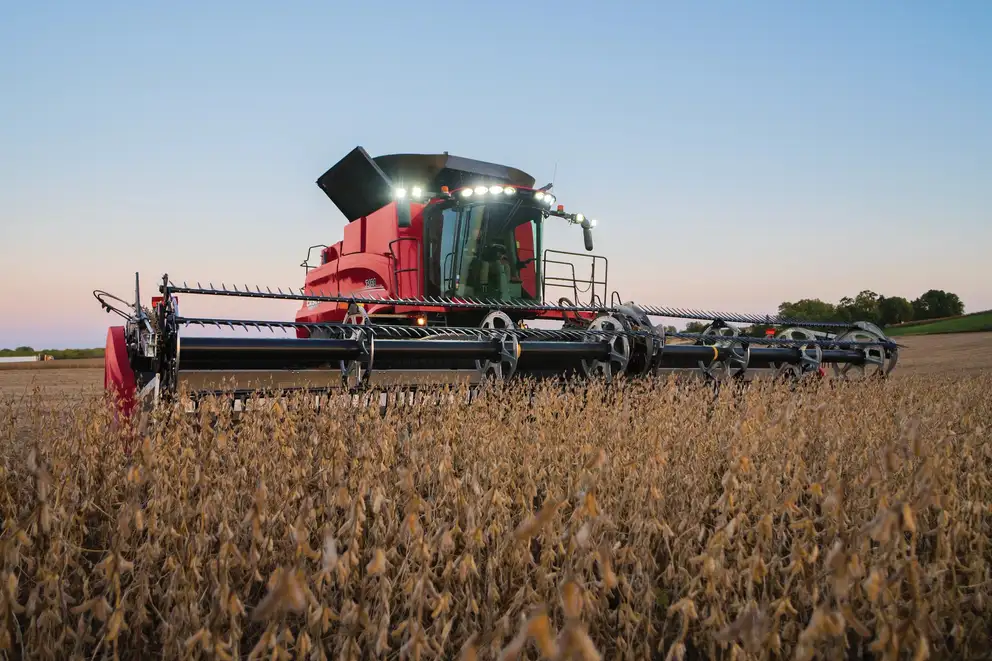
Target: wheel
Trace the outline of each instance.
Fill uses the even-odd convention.
[[[791,365],[787,363],[770,363],[771,368],[777,371],[780,376],[798,379],[807,373],[819,370],[822,359],[822,348],[815,342],[828,336],[805,327],[789,327],[776,334],[776,339],[781,339],[799,342],[810,341],[814,343],[809,346],[803,345],[799,348],[803,359],[800,365]],[[809,358],[807,351],[811,346],[814,351],[814,358]]]
[[[734,377],[742,377],[750,360],[750,346],[743,346],[734,339],[740,336],[740,330],[735,327],[729,326],[720,321],[713,321],[701,334],[705,339],[701,340],[703,344],[729,350],[731,355],[726,360],[698,361],[698,367],[708,379],[719,382]]]
[[[590,359],[583,359],[582,366],[584,374],[589,378],[598,376],[605,378],[607,382],[612,382],[613,378],[624,373],[630,360],[631,350],[630,340],[626,333],[627,327],[620,319],[611,315],[602,315],[593,320],[589,326],[589,330],[608,333],[612,332],[618,334],[604,337],[609,349],[609,354],[606,360]]]
[[[893,371],[898,359],[898,349],[893,349],[889,354],[882,346],[871,346],[863,349],[865,363],[860,366],[852,363],[842,364],[836,363],[832,365],[834,377],[846,380],[865,380],[875,378],[885,378]],[[887,339],[880,329],[871,324],[859,322],[853,327],[833,339],[839,344],[843,343],[876,343]]]
[[[631,345],[628,365],[626,369],[627,373],[632,375],[643,376],[656,369],[664,349],[666,339],[664,325],[654,325],[644,310],[630,300],[617,307],[616,312],[617,317],[622,323],[625,329],[633,334],[630,338]]]
[[[480,328],[485,329],[487,337],[501,339],[501,355],[499,360],[490,360],[476,361],[476,366],[484,380],[503,381],[510,379],[516,369],[517,363],[520,353],[519,343],[516,335],[511,332],[515,327],[514,323],[506,313],[496,310],[488,313],[480,324]]]

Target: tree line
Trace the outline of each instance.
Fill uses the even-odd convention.
[[[931,288],[912,301],[902,297],[896,296],[888,297],[869,290],[862,290],[855,298],[845,297],[835,304],[817,299],[802,299],[798,301],[781,303],[778,308],[778,315],[783,318],[828,322],[843,322],[866,321],[882,327],[913,321],[922,321],[964,314],[964,304],[956,294]],[[686,327],[686,332],[700,332],[706,328],[708,322],[689,322]],[[767,327],[758,325],[744,330],[749,335],[762,334]]]

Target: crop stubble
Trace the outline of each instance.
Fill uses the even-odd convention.
[[[109,655],[220,658],[510,658],[522,648],[521,658],[795,658],[849,658],[874,649],[879,658],[988,658],[987,635],[992,618],[990,446],[992,373],[939,376],[915,374],[865,388],[823,387],[812,393],[759,386],[736,398],[662,383],[634,385],[616,392],[541,393],[532,407],[511,391],[469,407],[449,404],[377,415],[345,407],[330,415],[290,407],[251,413],[235,424],[220,410],[214,419],[174,415],[142,440],[114,427],[97,398],[0,395],[0,558],[0,643],[14,656],[77,658]]]

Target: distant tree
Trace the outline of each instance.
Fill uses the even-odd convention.
[[[837,307],[839,319],[845,321],[867,321],[873,323],[879,323],[879,301],[881,297],[875,292],[868,290],[863,290],[853,299],[846,297],[842,298]]]
[[[673,325],[667,325],[669,326],[664,326],[664,329],[666,334],[670,334],[678,332],[675,326]]]
[[[701,333],[709,324],[705,322],[695,321],[691,321],[686,324],[685,333]]]
[[[51,355],[56,360],[90,358],[99,358],[104,356],[104,348],[87,348],[85,349],[52,349],[42,350],[40,353]]]
[[[0,357],[28,356],[33,355],[37,352],[31,347],[25,346],[21,346],[14,349],[0,349]]]
[[[878,301],[878,322],[884,326],[892,325],[902,323],[913,320],[914,316],[914,309],[912,303],[905,298],[896,296],[890,297],[881,296]]]
[[[957,295],[950,292],[930,289],[912,302],[914,320],[922,320],[959,315],[964,313],[964,304]]]
[[[30,347],[24,346],[14,349],[0,349],[0,357],[23,356],[29,356],[37,354],[51,355],[55,360],[85,358],[100,358],[104,356],[104,348],[70,349],[48,349],[36,350]]]
[[[813,321],[834,321],[837,317],[837,309],[833,304],[825,302],[819,299],[802,299],[795,302],[784,302],[778,306],[778,316],[786,318]]]

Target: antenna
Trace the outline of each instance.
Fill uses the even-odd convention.
[[[558,161],[556,160],[553,172],[553,176],[552,181],[550,188],[553,188],[554,184],[556,180],[557,169],[558,165]]]

